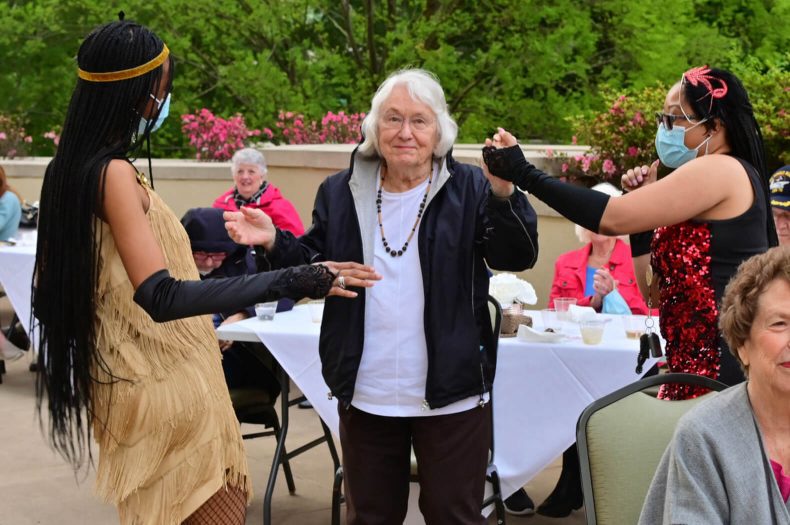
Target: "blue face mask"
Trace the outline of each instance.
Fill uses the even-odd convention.
[[[169,114],[169,109],[171,97],[169,92],[164,101],[161,105],[161,109],[157,118],[151,130],[153,132],[159,129]],[[145,130],[148,125],[148,121],[145,117],[141,117],[138,127],[138,136],[142,136],[144,134]],[[158,101],[159,101],[155,98],[153,99]]]
[[[678,168],[683,164],[697,157],[699,149],[711,139],[712,135],[707,137],[702,143],[692,150],[686,146],[684,141],[685,133],[689,130],[706,121],[704,119],[693,126],[686,128],[679,126],[673,126],[671,130],[667,130],[662,122],[659,124],[655,140],[655,144],[660,161],[666,166],[672,168]]]

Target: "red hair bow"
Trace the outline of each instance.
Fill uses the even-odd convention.
[[[714,99],[719,99],[724,97],[728,91],[728,87],[725,81],[721,79],[708,74],[712,70],[707,66],[702,66],[693,68],[684,73],[684,77],[691,85],[696,87],[700,84],[706,87],[711,98],[711,108]],[[713,81],[718,82],[719,86],[714,88]]]

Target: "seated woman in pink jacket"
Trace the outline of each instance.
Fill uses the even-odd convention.
[[[556,261],[554,279],[549,299],[549,307],[553,306],[553,300],[558,297],[576,297],[578,306],[592,306],[597,312],[612,313],[628,313],[623,306],[626,305],[632,314],[647,314],[647,306],[638,288],[629,246],[620,239],[616,237],[597,234],[576,225],[576,234],[581,241],[586,243],[584,247],[561,255]],[[602,183],[591,188],[615,197],[621,194],[612,184]]]
[[[283,230],[287,230],[297,236],[301,236],[304,232],[304,226],[293,204],[283,196],[278,188],[268,182],[266,161],[262,153],[254,148],[246,148],[237,151],[233,156],[231,169],[233,176],[234,186],[216,199],[211,207],[229,211],[237,211],[241,206],[262,210],[271,218],[275,226]]]

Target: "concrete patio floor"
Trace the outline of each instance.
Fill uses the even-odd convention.
[[[94,472],[76,475],[64,461],[47,446],[35,416],[34,374],[28,371],[29,357],[7,364],[7,371],[0,386],[0,501],[0,525],[56,524],[61,525],[110,524],[118,522],[114,507],[103,504],[92,495]],[[330,523],[330,508],[333,473],[331,460],[323,444],[292,460],[292,466],[297,491],[289,495],[282,473],[278,479],[272,504],[272,522],[278,525],[325,525]],[[263,520],[263,498],[275,444],[274,438],[266,437],[246,441],[255,495],[247,515],[246,524],[261,524]],[[291,409],[291,425],[287,445],[291,450],[321,434],[321,428],[314,411],[295,408]],[[538,504],[548,495],[559,475],[560,462],[556,462],[527,484],[528,493]],[[539,516],[519,517],[507,515],[507,523],[514,524],[546,525],[583,524],[585,519],[582,510],[564,519],[553,519]]]

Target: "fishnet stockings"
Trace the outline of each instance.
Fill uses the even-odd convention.
[[[246,517],[246,493],[242,490],[238,488],[228,486],[227,488],[223,487],[213,495],[181,524],[183,525],[244,525]]]

